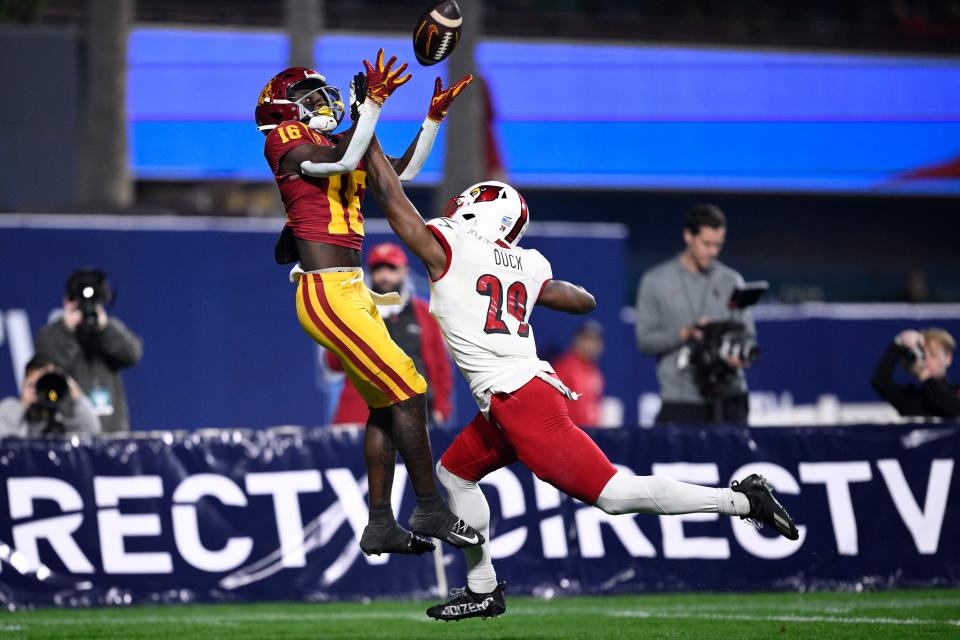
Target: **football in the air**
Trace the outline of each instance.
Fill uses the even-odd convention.
[[[449,56],[453,51],[459,40],[463,20],[460,8],[454,0],[444,0],[425,11],[420,17],[413,32],[413,48],[417,59],[420,64],[427,66],[437,64]]]

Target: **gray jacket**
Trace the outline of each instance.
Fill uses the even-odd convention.
[[[25,420],[25,409],[17,397],[9,397],[0,401],[0,438],[7,437],[43,437],[47,425],[43,423],[30,423]],[[100,423],[94,411],[94,407],[88,398],[82,395],[73,401],[71,415],[64,416],[62,421],[66,434],[87,434],[94,435],[100,433]]]
[[[657,359],[657,374],[662,399],[666,402],[701,403],[706,402],[695,383],[692,368],[679,369],[677,360],[682,345],[678,334],[682,327],[694,324],[704,315],[714,320],[735,320],[734,313],[728,309],[727,303],[733,290],[744,283],[742,275],[718,262],[705,274],[691,272],[684,267],[677,256],[645,272],[641,281],[637,295],[635,328],[639,351]],[[740,370],[734,385],[729,389],[727,395],[737,395],[747,391],[745,374]],[[751,314],[747,312],[740,319],[754,335],[755,329]]]
[[[119,320],[111,316],[106,327],[95,335],[89,348],[85,351],[76,334],[68,330],[62,319],[47,325],[40,330],[35,339],[36,352],[48,357],[75,379],[81,388],[90,398],[100,419],[103,432],[110,433],[129,431],[129,417],[126,397],[120,370],[134,365],[141,359],[143,350],[142,340]]]

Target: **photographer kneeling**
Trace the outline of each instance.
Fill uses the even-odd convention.
[[[93,405],[71,378],[58,369],[52,361],[42,356],[34,356],[27,364],[20,398],[10,397],[0,400],[0,437],[36,437],[75,434],[96,434],[100,432],[100,423],[94,411]]]
[[[873,388],[903,416],[923,416],[947,418],[960,418],[960,397],[957,385],[946,382],[946,372],[952,362],[952,356],[955,349],[955,340],[947,331],[937,328],[930,328],[921,331],[909,330],[901,332],[887,348],[875,370],[871,381]],[[920,383],[899,384],[894,379],[894,373],[898,364],[902,364],[904,369]]]

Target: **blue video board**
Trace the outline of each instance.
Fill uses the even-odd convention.
[[[509,178],[519,186],[844,192],[960,193],[960,60],[946,58],[707,49],[676,47],[497,41],[483,41],[477,48],[478,67],[489,87],[495,115],[494,129]],[[136,177],[143,179],[270,179],[262,154],[262,135],[254,129],[253,112],[259,91],[270,77],[287,65],[288,43],[282,33],[145,28],[135,30],[130,40],[128,98],[131,160]],[[402,58],[412,58],[408,36],[327,34],[316,41],[314,65],[345,92],[350,79],[381,45]],[[388,153],[401,154],[424,117],[435,75],[446,75],[445,63],[427,69],[414,64],[414,80],[390,99],[377,130]],[[436,182],[442,165],[443,134],[418,182]]]

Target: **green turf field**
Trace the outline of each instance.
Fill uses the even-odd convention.
[[[175,638],[179,640],[225,638],[350,638],[456,638],[485,639],[568,638],[870,638],[960,638],[960,590],[917,590],[857,594],[841,593],[787,594],[678,594],[564,598],[546,601],[523,597],[509,598],[507,615],[495,620],[447,623],[428,620],[423,614],[426,603],[394,602],[367,604],[327,604],[275,603],[232,605],[201,605],[80,610],[39,610],[0,614],[0,638]]]

